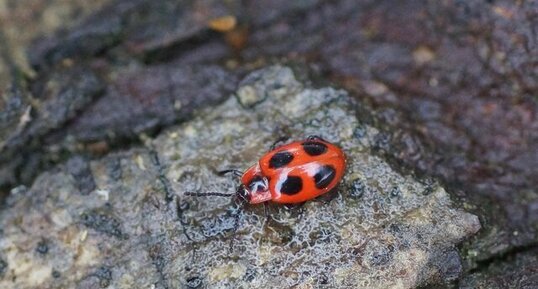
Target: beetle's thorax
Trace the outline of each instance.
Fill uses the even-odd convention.
[[[256,204],[271,200],[271,193],[269,187],[268,181],[266,177],[260,175],[256,175],[245,188],[247,190],[249,197],[249,203]]]
[[[248,169],[244,174],[242,178],[242,189],[244,190],[243,194],[248,195],[248,202],[252,204],[256,204],[271,200],[272,197],[269,188],[269,180],[261,173],[258,163]]]

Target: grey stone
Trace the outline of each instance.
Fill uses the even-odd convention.
[[[5,231],[0,237],[0,255],[10,267],[0,279],[0,288],[96,288],[106,286],[118,288],[267,288],[268,284],[274,288],[412,288],[433,283],[453,280],[462,271],[456,245],[481,229],[478,218],[455,207],[443,188],[397,172],[383,159],[370,153],[379,135],[376,128],[359,123],[354,114],[355,101],[344,91],[328,88],[314,89],[298,83],[292,70],[286,67],[274,66],[254,73],[258,79],[248,83],[268,98],[247,109],[233,97],[211,109],[205,109],[193,120],[165,130],[148,145],[151,149],[140,148],[114,154],[88,163],[96,188],[86,195],[80,193],[77,181],[65,166],[41,174],[30,189],[9,196],[7,209],[0,212],[0,225]],[[341,146],[347,155],[347,171],[340,187],[330,198],[310,201],[297,208],[269,204],[270,219],[266,219],[263,206],[248,206],[242,209],[230,198],[198,198],[184,195],[185,191],[208,191],[233,192],[238,182],[230,177],[218,177],[215,172],[227,168],[245,169],[259,158],[279,136],[285,134],[297,140],[315,134]],[[54,244],[45,256],[35,256],[36,245],[43,238]],[[236,215],[240,221],[239,230],[233,234]],[[359,198],[355,191],[357,179],[361,180]],[[354,137],[358,128],[363,132],[361,139]],[[284,86],[265,85],[277,81]],[[392,193],[396,186],[399,194]]]

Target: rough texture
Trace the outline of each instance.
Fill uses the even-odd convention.
[[[107,94],[90,106],[61,132],[67,135],[80,142],[98,141],[108,138],[116,138],[123,139],[135,136],[140,133],[149,131],[172,124],[179,120],[186,120],[194,109],[216,104],[229,96],[236,85],[236,78],[231,74],[217,66],[191,67],[179,67],[173,64],[159,65],[141,69],[119,71]],[[51,137],[48,141],[53,144],[57,135]]]
[[[0,144],[0,186],[18,182],[29,183],[40,169],[49,162],[58,161],[66,153],[85,151],[100,153],[106,152],[113,145],[125,140],[134,139],[141,133],[151,133],[165,126],[188,118],[196,109],[218,103],[229,95],[236,83],[236,77],[217,66],[195,67],[178,67],[173,63],[163,65],[157,65],[144,68],[125,68],[110,70],[103,68],[95,70],[87,69],[65,68],[36,81],[32,88],[33,95],[41,95],[30,104],[23,91],[14,90],[10,98],[11,104],[0,116],[6,119],[0,128],[5,135]]]
[[[452,281],[461,274],[462,266],[455,245],[480,230],[477,217],[452,207],[449,197],[441,186],[398,174],[382,159],[370,153],[379,133],[375,128],[359,123],[354,114],[354,101],[343,91],[330,88],[312,89],[297,81],[290,68],[275,66],[253,73],[243,81],[239,92],[249,89],[266,97],[265,101],[246,109],[239,102],[240,98],[233,98],[187,123],[166,130],[150,144],[151,150],[135,149],[88,163],[81,159],[74,159],[56,170],[42,174],[29,190],[20,189],[8,199],[8,208],[1,212],[0,258],[3,262],[1,288],[31,288],[39,283],[44,288],[85,288],[108,287],[175,288],[200,284],[214,288],[247,288],[286,287],[359,286],[373,288],[412,288],[429,283]],[[338,192],[298,207],[269,206],[270,218],[266,220],[262,206],[253,206],[241,210],[228,198],[197,198],[184,196],[183,191],[233,191],[236,180],[216,176],[214,171],[229,167],[244,168],[254,162],[274,139],[283,134],[300,139],[310,134],[318,134],[339,144],[346,152],[348,159],[347,172]],[[233,249],[228,251],[236,214],[241,220]]]
[[[165,126],[185,120],[198,108],[217,104],[230,94],[236,83],[236,75],[216,65],[180,65],[173,61],[144,65],[141,59],[168,56],[165,50],[200,33],[208,33],[206,25],[209,20],[228,11],[215,2],[201,3],[194,1],[118,1],[107,5],[90,17],[75,20],[77,3],[33,3],[40,7],[50,5],[50,16],[43,18],[36,7],[31,6],[28,12],[40,15],[30,21],[33,27],[42,27],[41,36],[30,45],[34,30],[20,31],[10,13],[17,15],[22,13],[18,5],[0,4],[0,23],[5,21],[7,29],[0,31],[0,76],[5,75],[0,82],[0,189],[6,190],[20,183],[29,185],[37,174],[46,167],[59,162],[74,153],[101,154],[138,138],[139,134],[152,134]],[[107,1],[98,1],[88,7],[78,7],[80,15],[88,14],[87,10],[96,9]],[[30,70],[27,58],[16,58],[29,47]],[[52,31],[60,21],[65,21],[64,30]],[[56,15],[63,7],[66,15]],[[104,53],[110,53],[109,58],[100,58]],[[0,199],[4,196],[0,190]]]
[[[463,279],[459,284],[461,289],[504,289],[508,288],[519,289],[528,289],[535,288],[538,283],[538,251],[536,249],[525,252],[514,254],[504,260],[490,264],[488,268],[471,274]]]
[[[467,209],[480,216],[484,229],[464,247],[465,272],[485,271],[490,262],[504,262],[499,257],[535,248],[538,240],[538,175],[537,164],[538,156],[537,51],[538,6],[535,1],[484,0],[445,1],[335,0],[268,1],[106,0],[88,1],[42,0],[18,1],[0,0],[0,143],[27,127],[34,127],[35,135],[21,135],[19,147],[0,153],[0,194],[21,183],[29,187],[38,173],[79,153],[105,153],[111,149],[139,145],[137,134],[151,134],[170,124],[190,118],[190,113],[179,113],[170,106],[180,94],[165,93],[162,87],[176,87],[200,81],[202,88],[210,75],[224,82],[209,89],[184,90],[181,94],[194,97],[201,91],[212,99],[216,95],[226,96],[235,84],[235,75],[272,61],[306,60],[319,74],[317,84],[331,80],[347,89],[364,104],[358,117],[384,131],[376,139],[375,154],[388,158],[393,167],[404,173],[411,171],[438,177],[451,195],[459,198]],[[82,72],[78,79],[95,76],[104,90],[96,95],[88,94],[89,89],[75,92],[86,96],[64,109],[71,102],[55,101],[54,89],[73,87],[83,88],[68,71]],[[223,33],[212,31],[207,24],[212,18],[232,14],[238,22],[234,30]],[[254,88],[237,93],[246,107],[264,99]],[[181,82],[153,76],[179,74]],[[161,96],[150,102],[139,97],[154,94]],[[34,124],[44,115],[55,116],[42,119],[52,123]],[[125,86],[135,80],[134,91]],[[48,106],[40,106],[42,98],[47,100]],[[40,38],[28,45],[37,34]],[[63,110],[67,115],[54,115]]]
[[[326,77],[332,79],[371,104],[378,123],[387,131],[377,153],[390,157],[397,166],[411,168],[418,172],[440,178],[453,195],[461,197],[467,207],[485,219],[485,230],[469,244],[467,257],[470,267],[476,266],[475,261],[486,261],[517,248],[536,246],[538,238],[538,194],[535,189],[538,185],[538,107],[536,95],[538,75],[536,63],[538,59],[538,7],[535,1],[388,1],[365,1],[343,0],[318,3],[288,17],[275,17],[270,26],[253,21],[249,42],[241,54],[245,59],[254,60],[263,55],[267,58],[277,56],[308,61],[317,64]],[[251,5],[248,13],[254,13],[256,5]],[[368,120],[371,110],[361,116]]]

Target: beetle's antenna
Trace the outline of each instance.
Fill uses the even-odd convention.
[[[271,151],[277,148],[277,146],[279,143],[287,141],[289,138],[289,136],[283,136],[279,137],[271,146],[270,149]]]
[[[188,196],[204,197],[208,196],[227,197],[233,196],[236,194],[234,193],[228,193],[210,192],[201,193],[197,192],[185,192],[184,194]]]
[[[225,169],[227,170],[222,170],[217,172],[218,175],[222,176],[226,174],[231,173],[236,177],[240,177],[244,174],[242,172],[236,169]]]

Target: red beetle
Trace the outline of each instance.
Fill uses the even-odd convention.
[[[234,195],[251,204],[256,204],[268,201],[287,204],[301,203],[315,198],[335,188],[343,176],[345,169],[345,156],[341,149],[317,136],[309,136],[306,140],[293,142],[273,149],[264,155],[258,162],[243,173],[236,170],[227,170],[220,173],[231,172],[241,177],[241,184],[235,194],[230,194],[214,192],[202,193],[187,192],[186,195],[199,196],[230,196]]]

